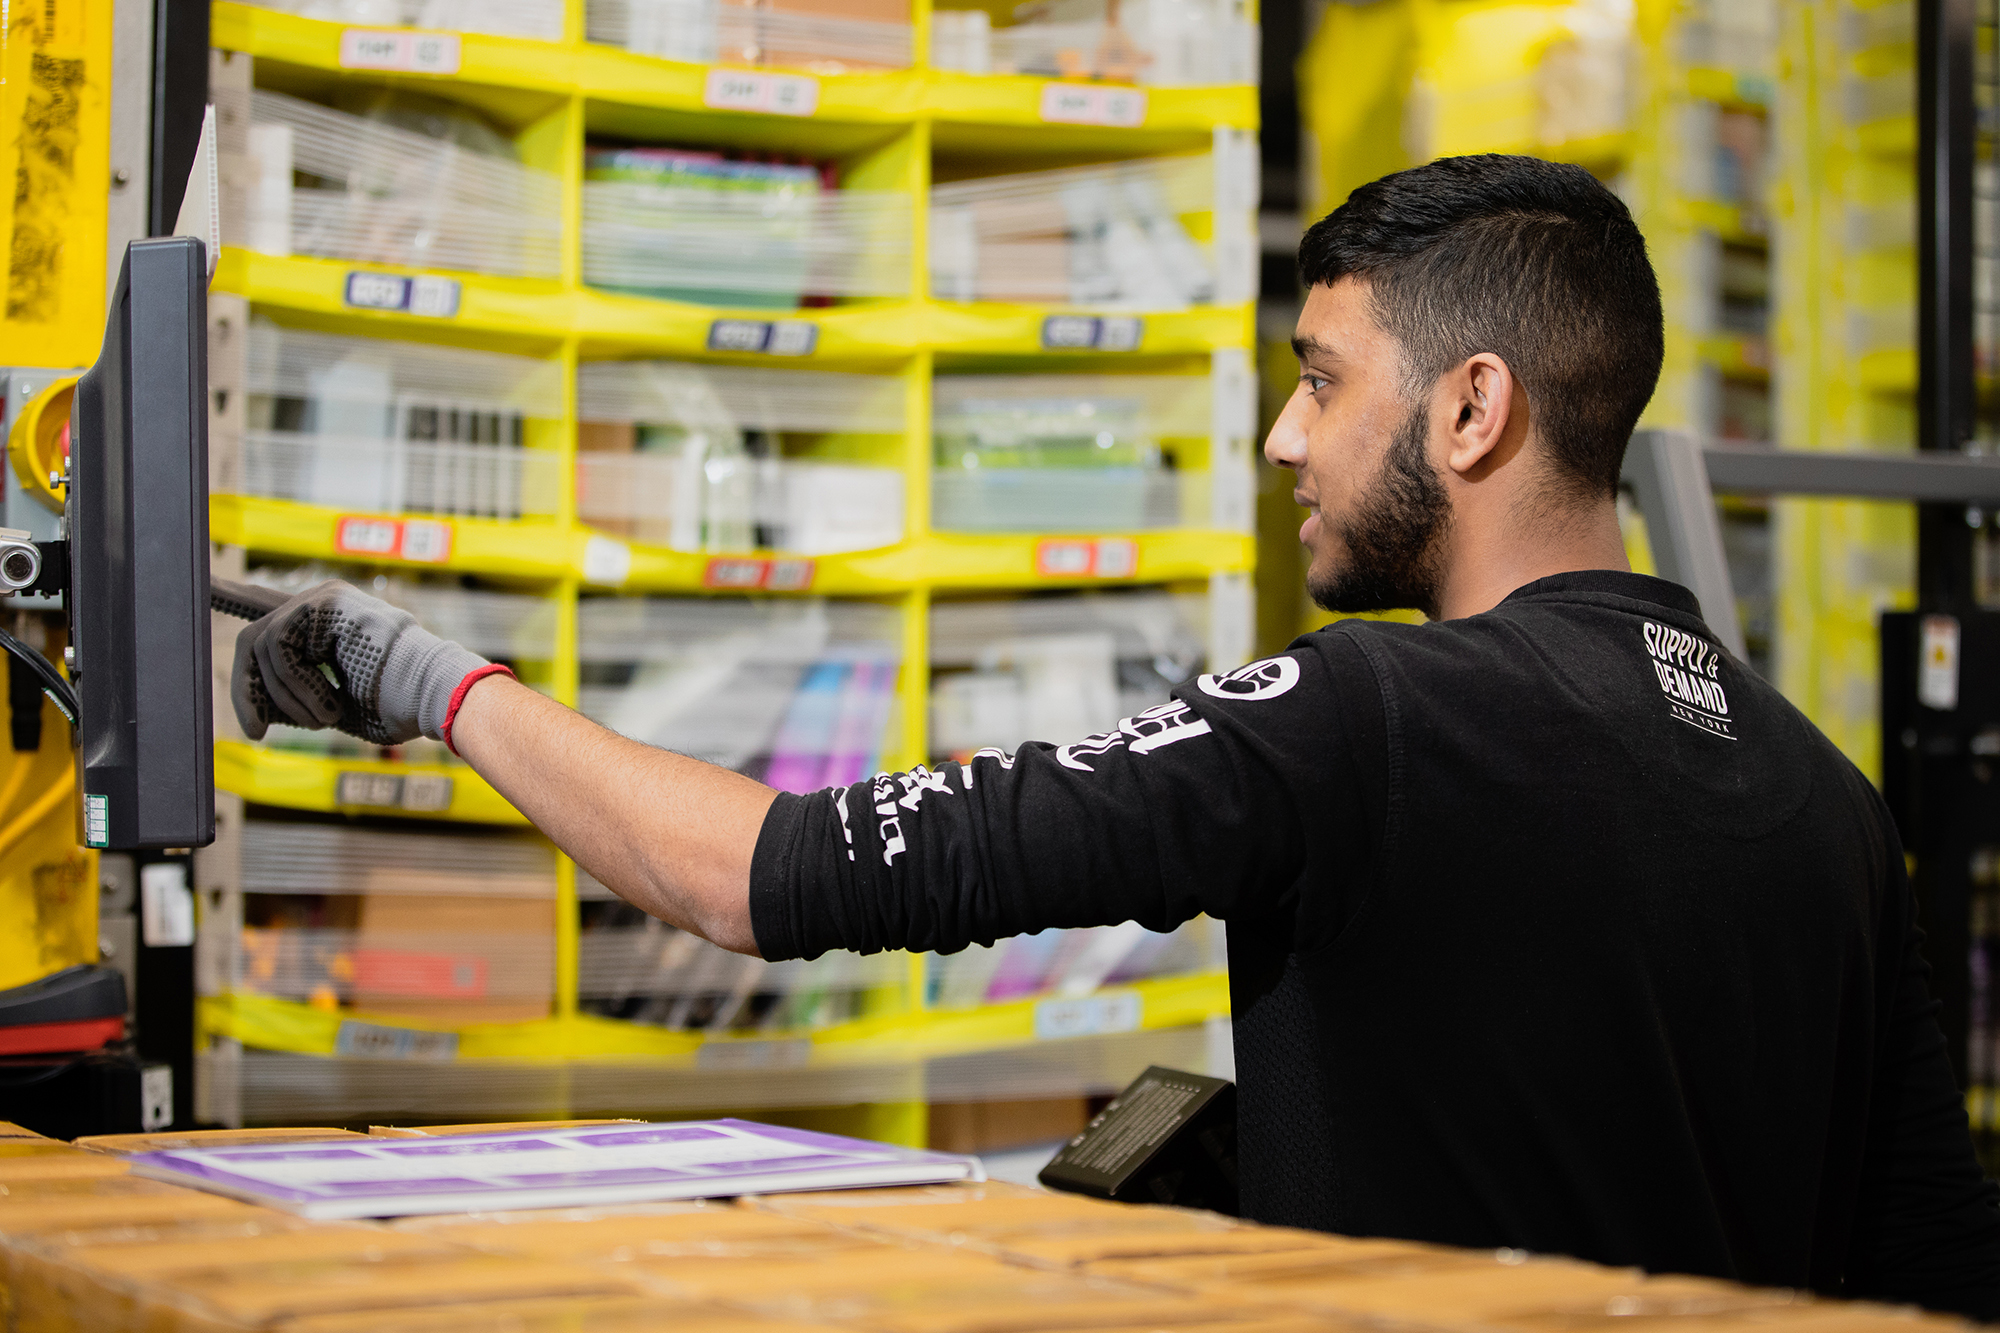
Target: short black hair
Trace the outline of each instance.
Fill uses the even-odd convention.
[[[1663,356],[1662,311],[1658,285],[1640,232],[1622,200],[1581,167],[1521,156],[1490,154],[1441,159],[1367,183],[1305,233],[1298,256],[1308,287],[1356,277],[1370,284],[1377,322],[1402,345],[1407,393],[1426,394],[1439,377],[1480,351],[1499,355],[1528,393],[1532,422],[1559,473],[1581,498],[1614,495],[1626,443],[1657,384]]]

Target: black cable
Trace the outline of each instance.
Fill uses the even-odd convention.
[[[43,691],[64,715],[73,728],[77,725],[81,707],[73,687],[46,658],[4,630],[0,630],[0,645],[33,671],[38,678]]]

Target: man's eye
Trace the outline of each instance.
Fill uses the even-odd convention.
[[[1310,373],[1301,374],[1300,381],[1308,388],[1308,392],[1316,394],[1327,385],[1328,381],[1324,378]]]

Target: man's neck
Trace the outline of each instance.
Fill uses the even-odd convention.
[[[1606,500],[1586,508],[1486,525],[1457,516],[1450,537],[1437,619],[1451,620],[1491,610],[1519,587],[1551,575],[1582,570],[1630,570],[1614,501]]]

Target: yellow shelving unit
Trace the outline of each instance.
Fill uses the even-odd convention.
[[[566,386],[561,420],[530,425],[526,446],[554,451],[563,481],[549,517],[510,521],[362,512],[221,492],[210,501],[214,541],[257,558],[355,564],[392,573],[467,576],[545,598],[555,608],[554,656],[523,676],[565,703],[578,701],[577,603],[583,594],[740,594],[868,599],[898,612],[903,653],[894,730],[881,761],[894,769],[928,760],[928,611],[935,596],[1151,584],[1191,589],[1248,577],[1256,557],[1250,531],[1205,527],[1040,536],[936,532],[930,525],[930,379],[938,369],[1178,371],[1253,343],[1252,304],[1138,312],[1127,350],[1094,352],[1049,343],[1051,322],[1093,313],[1055,306],[932,301],[925,230],[933,154],[993,162],[996,171],[1208,150],[1218,130],[1255,130],[1255,88],[1072,88],[1126,96],[1112,125],[1046,119],[1052,80],[933,71],[926,64],[929,0],[913,4],[916,64],[905,71],[841,74],[748,70],[668,61],[584,41],[583,0],[572,0],[562,43],[457,33],[455,73],[346,68],[349,26],[221,0],[211,8],[214,47],[251,56],[258,86],[313,99],[356,83],[410,88],[465,103],[511,130],[525,163],[556,175],[563,191],[560,277],[510,278],[224,248],[214,288],[287,327],[510,353],[558,363]],[[216,1119],[241,1118],[241,1091],[256,1061],[404,1048],[413,1077],[479,1079],[482,1060],[575,1066],[543,1109],[585,1107],[593,1070],[633,1065],[659,1071],[659,1106],[756,1109],[709,1076],[770,1067],[800,1075],[777,1102],[809,1105],[816,1070],[877,1070],[879,1096],[855,1097],[853,1080],[831,1085],[826,1100],[882,1102],[859,1126],[884,1137],[921,1138],[924,1062],[1060,1040],[1052,1030],[1094,1041],[1181,1034],[1228,1015],[1226,977],[1212,971],[1116,988],[1050,1028],[1050,997],[957,1012],[928,1008],[922,959],[910,959],[904,982],[873,989],[861,1016],[826,1029],[740,1037],[668,1030],[579,1012],[577,870],[563,860],[556,875],[556,984],[553,1011],[540,1021],[452,1029],[208,987],[202,1002],[204,1104]],[[635,542],[594,530],[576,518],[577,366],[586,362],[638,358],[901,375],[907,387],[905,436],[871,461],[899,466],[906,478],[904,539],[876,550],[806,557],[780,551],[692,552]],[[724,309],[601,291],[582,282],[581,201],[584,142],[600,135],[838,160],[846,184],[907,194],[912,209],[910,295],[788,311]],[[507,826],[521,817],[467,768],[303,753],[223,739],[217,749],[217,786],[258,807]],[[716,78],[735,75],[811,80],[814,104],[805,116],[713,108]],[[448,316],[369,308],[350,301],[355,275],[453,283]],[[729,320],[810,323],[811,352],[792,358],[713,350]],[[228,874],[197,871],[211,905],[225,901]]]

